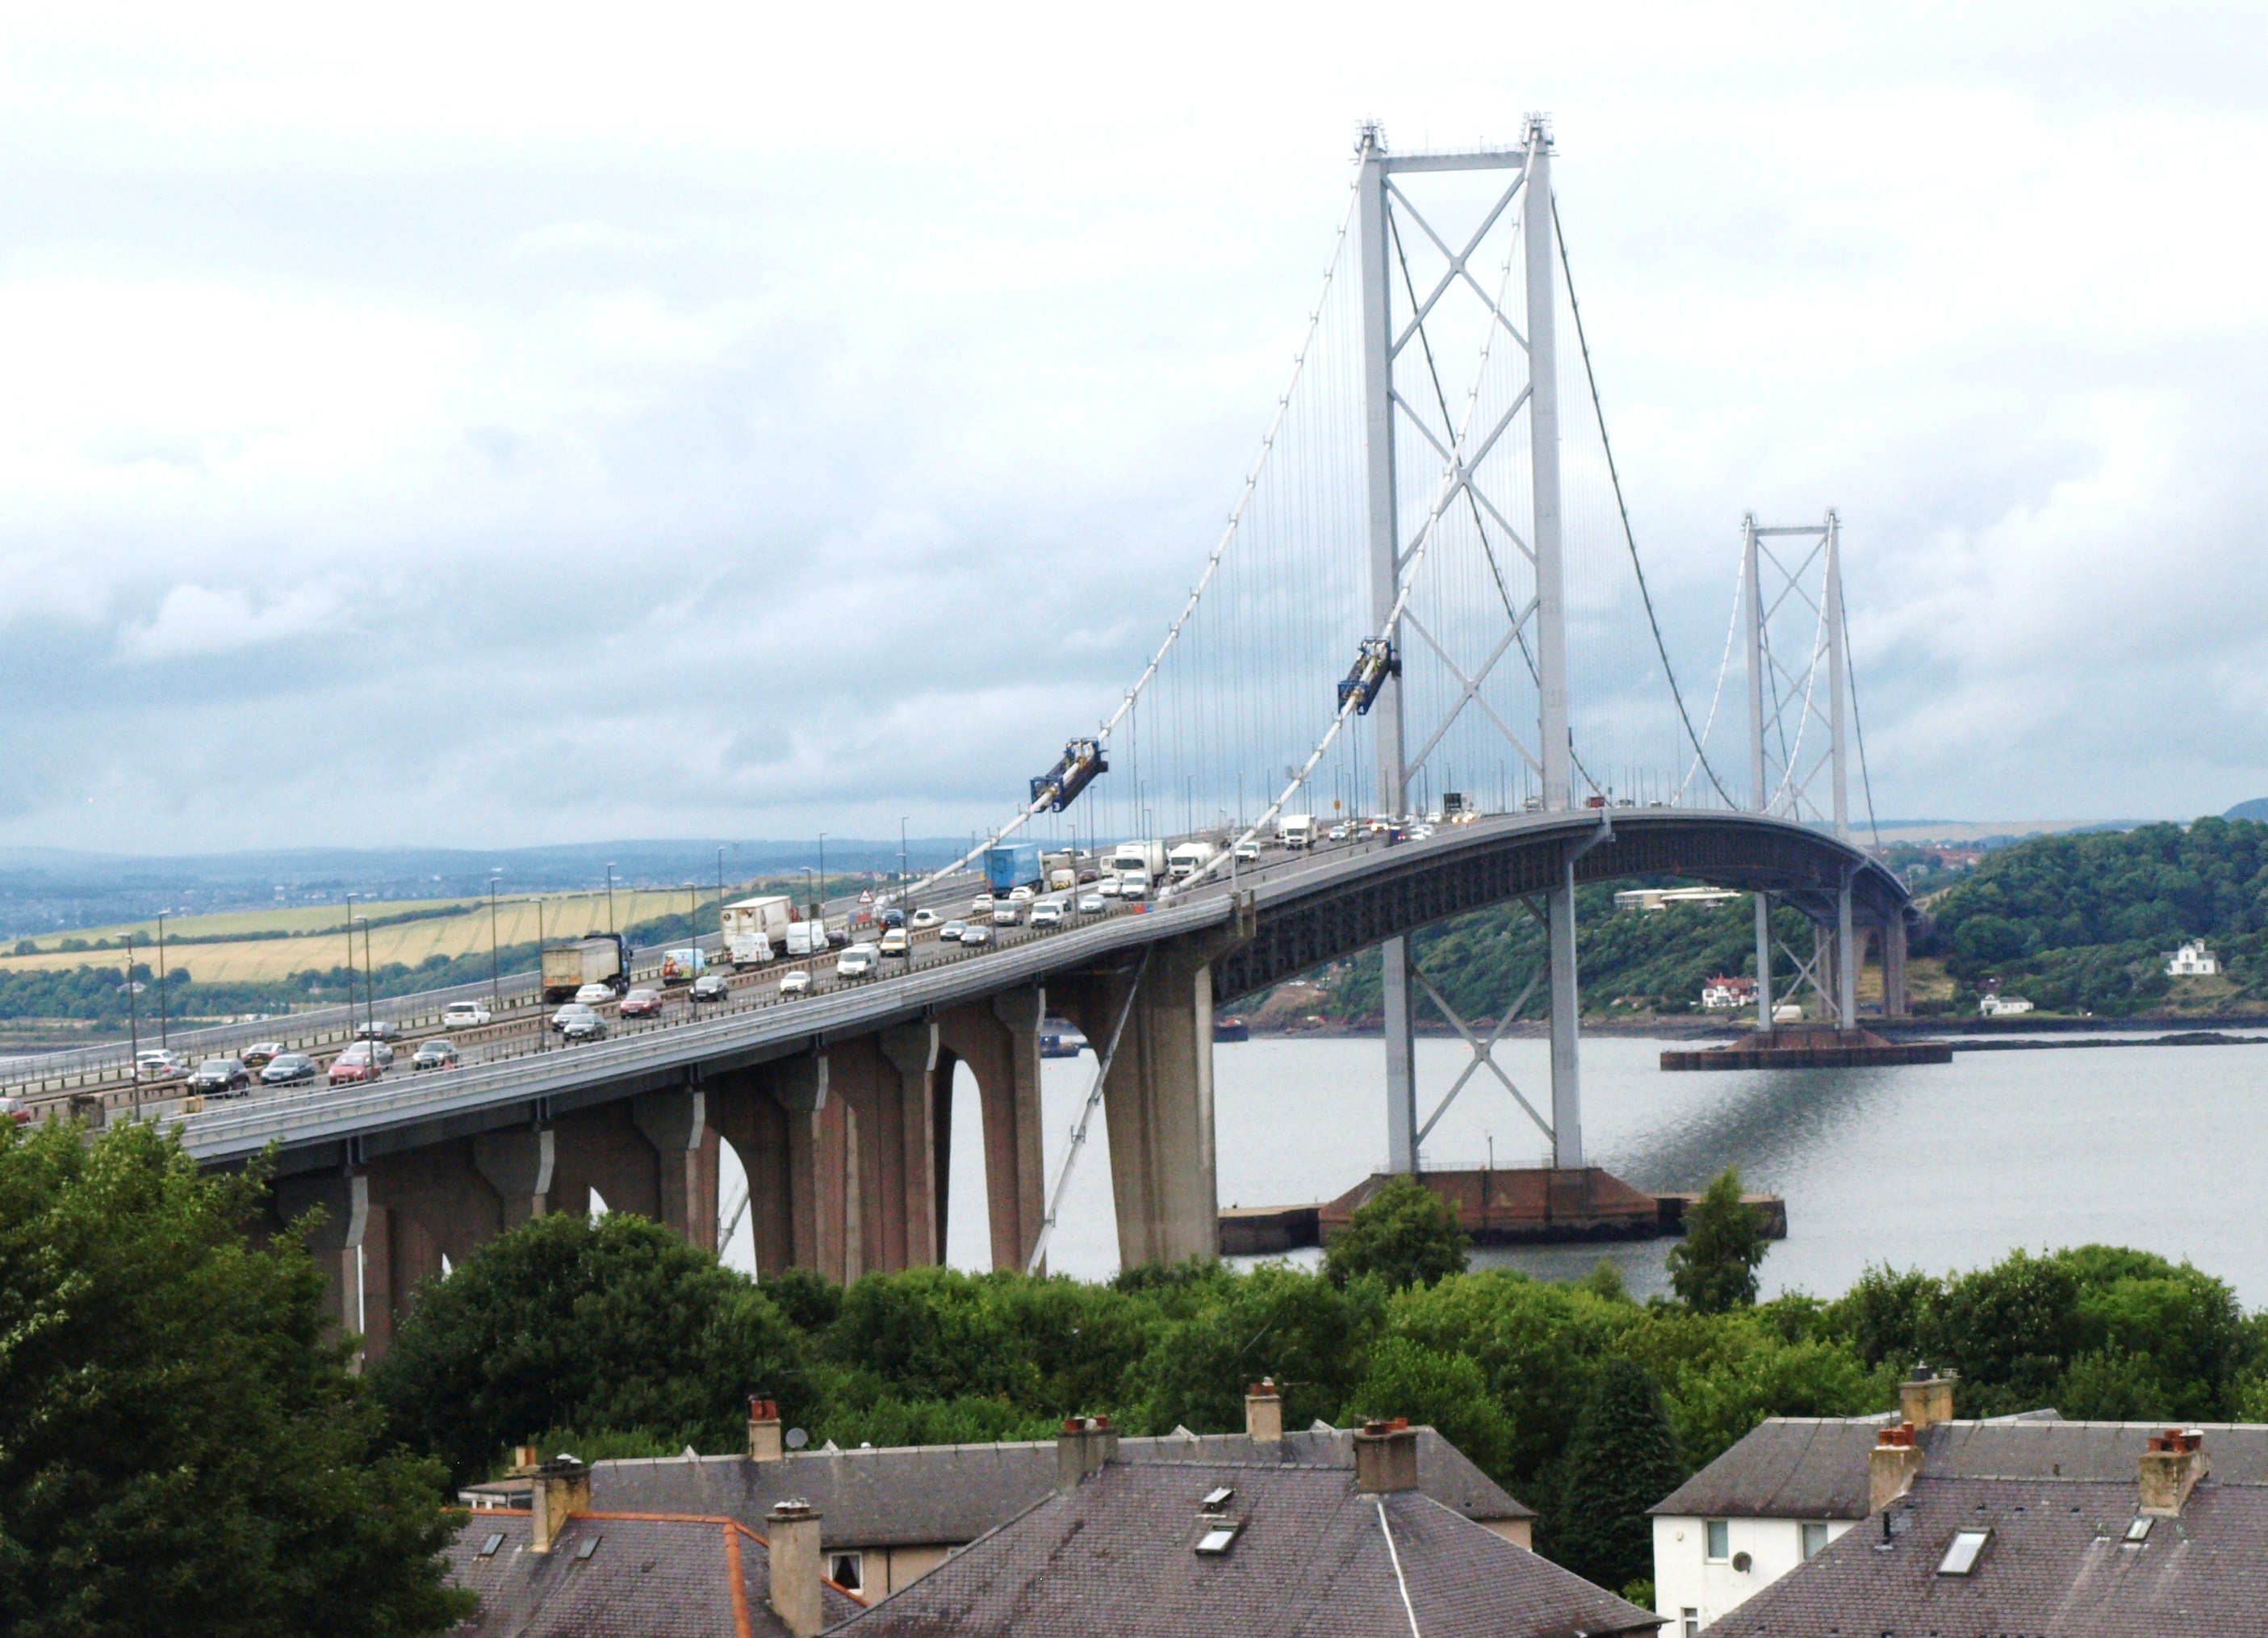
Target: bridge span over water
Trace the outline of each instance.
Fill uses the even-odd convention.
[[[332,1271],[335,1313],[382,1351],[414,1281],[532,1214],[587,1209],[593,1193],[714,1247],[719,1153],[729,1143],[747,1172],[759,1268],[810,1267],[836,1280],[939,1260],[958,1066],[967,1065],[979,1105],[994,1265],[1035,1267],[1092,1117],[1104,1118],[1123,1263],[1215,1253],[1212,1009],[1321,964],[1376,948],[1382,970],[1386,1163],[1414,1171],[1427,1133],[1477,1066],[1488,1066],[1550,1140],[1555,1168],[1582,1167],[1576,887],[1631,876],[1697,879],[1754,894],[1758,1026],[1772,1027],[1777,985],[1808,988],[1817,1013],[1852,1024],[1862,939],[1880,938],[1888,1011],[1902,1010],[1906,890],[1852,838],[1852,793],[1866,785],[1845,613],[1840,522],[1742,525],[1733,609],[1708,699],[1682,690],[1671,653],[1691,599],[1648,581],[1551,188],[1552,139],[1535,119],[1518,146],[1459,153],[1395,154],[1374,126],[1362,133],[1343,219],[1286,387],[1228,522],[1139,675],[1031,786],[992,837],[1212,837],[1232,844],[1148,904],[1016,934],[992,951],[918,952],[902,971],[785,999],[760,985],[718,1013],[593,1044],[335,1094],[272,1096],[183,1118],[183,1141],[207,1163],[229,1166],[276,1145],[281,1213],[328,1208],[314,1243]],[[1547,926],[1546,959],[1484,1037],[1418,970],[1410,935],[1450,916],[1521,902]],[[1096,1081],[1051,1197],[1041,1168],[1040,1033],[1051,1012],[1072,1019],[1097,1049]],[[1529,1099],[1488,1052],[1538,990],[1551,1037],[1549,1096]],[[1471,1044],[1475,1062],[1429,1112],[1420,1102],[1413,1037],[1427,1005]],[[1307,850],[1264,845],[1372,818],[1410,832]],[[1800,910],[1815,932],[1808,955],[1777,936],[1772,903]],[[959,880],[945,872],[910,889],[935,902]],[[1428,829],[1416,815],[1496,816]]]
[[[207,1164],[233,1166],[273,1148],[284,1214],[326,1206],[320,1250],[334,1273],[340,1314],[381,1352],[411,1286],[516,1222],[549,1211],[587,1211],[593,1190],[612,1207],[652,1214],[696,1243],[715,1247],[719,1147],[730,1143],[747,1173],[758,1268],[811,1267],[837,1280],[940,1260],[945,1243],[956,1067],[966,1064],[980,1108],[993,1262],[1032,1266],[1051,1213],[1042,1164],[1039,1036],[1046,1016],[1068,1016],[1094,1044],[1122,1257],[1128,1264],[1213,1255],[1216,1217],[1211,1065],[1215,1007],[1452,917],[1584,882],[1670,875],[1771,895],[1822,922],[1876,931],[1888,963],[1903,943],[1906,896],[1900,882],[1867,853],[1819,830],[1768,815],[1652,808],[1500,815],[1396,845],[1374,842],[1281,856],[1166,903],[935,964],[602,1043],[359,1089],[284,1093],[180,1118],[184,1144]],[[1555,1085],[1546,1130],[1580,1119],[1572,1086]]]

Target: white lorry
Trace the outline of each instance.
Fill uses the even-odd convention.
[[[719,916],[727,957],[736,970],[763,964],[772,959],[777,949],[786,942],[795,919],[792,901],[785,895],[764,895],[724,905]]]
[[[1118,844],[1103,861],[1106,873],[1123,883],[1139,882],[1145,889],[1167,871],[1167,845],[1160,840]]]
[[[1285,848],[1302,849],[1312,846],[1316,839],[1316,827],[1314,815],[1306,814],[1286,814],[1279,816],[1277,828],[1278,842]]]
[[[1174,882],[1185,881],[1211,864],[1219,851],[1211,841],[1193,840],[1178,844],[1171,849],[1167,858],[1168,872]]]

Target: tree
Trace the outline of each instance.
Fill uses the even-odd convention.
[[[206,1178],[175,1141],[131,1124],[87,1140],[76,1121],[22,1129],[0,1120],[0,1629],[24,1638],[107,1638],[162,1629],[224,1638],[299,1631],[390,1635],[438,1631],[473,1612],[470,1597],[448,1586],[440,1554],[457,1528],[437,1507],[439,1465],[385,1451],[379,1416],[320,1314],[324,1280],[292,1233],[247,1240],[265,1187],[259,1168],[230,1178]]]
[[[1491,1393],[1479,1366],[1468,1354],[1445,1354],[1398,1336],[1388,1336],[1373,1348],[1368,1371],[1338,1416],[1340,1425],[1353,1425],[1372,1418],[1407,1417],[1413,1423],[1432,1426],[1480,1468],[1500,1480],[1512,1480],[1518,1439],[1512,1418]]]
[[[1653,1568],[1652,1530],[1646,1510],[1671,1492],[1683,1477],[1675,1442],[1659,1386],[1643,1368],[1628,1359],[1610,1359],[1598,1374],[1575,1428],[1553,1516],[1549,1521],[1547,1550],[1564,1567],[1602,1586],[1618,1588],[1650,1575]]]
[[[1760,1214],[1744,1202],[1737,1170],[1728,1168],[1687,1213],[1685,1236],[1668,1254],[1668,1262],[1675,1294],[1696,1313],[1720,1313],[1755,1303],[1758,1289],[1757,1267],[1768,1250]]]
[[[421,1284],[412,1310],[370,1378],[396,1435],[413,1447],[441,1456],[457,1481],[482,1477],[506,1447],[551,1428],[633,1433],[718,1452],[744,1447],[747,1398],[760,1391],[776,1399],[791,1420],[816,1409],[806,1339],[787,1323],[754,1284],[646,1219],[613,1213],[595,1221],[580,1214],[546,1215],[497,1237],[446,1278]]]
[[[1374,1273],[1394,1289],[1432,1285],[1447,1275],[1465,1271],[1470,1241],[1454,1207],[1413,1177],[1395,1176],[1353,1213],[1348,1226],[1329,1244],[1323,1265],[1331,1280],[1343,1286],[1351,1278]]]

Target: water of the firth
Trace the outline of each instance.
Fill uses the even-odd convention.
[[[2268,1044],[1960,1052],[1950,1066],[1842,1071],[1664,1075],[1656,1066],[1663,1042],[1593,1036],[1582,1044],[1586,1144],[1589,1157],[1641,1189],[1697,1189],[1728,1164],[1752,1187],[1786,1197],[1791,1231],[1764,1265],[1765,1288],[1836,1295],[1872,1263],[1944,1271],[1990,1263],[2009,1251],[2104,1241],[2156,1251],[2229,1280],[2247,1306],[2268,1305],[2268,1236],[2261,1227],[2268,1171]],[[1220,1200],[1258,1206],[1330,1199],[1378,1167],[1384,1155],[1381,1045],[1375,1040],[1303,1038],[1221,1044],[1215,1051]],[[1535,1165],[1545,1157],[1542,1134],[1485,1073],[1474,1078],[1425,1146],[1432,1162]],[[1050,1267],[1086,1278],[1106,1277],[1117,1267],[1104,1121],[1097,1114],[1050,1246]],[[989,1265],[975,1090],[964,1076],[955,1104],[947,1258],[965,1269]],[[1045,1124],[1050,1187],[1095,1067],[1092,1054],[1045,1064]],[[1526,1039],[1500,1046],[1498,1059],[1539,1108],[1549,1109],[1545,1044]],[[1425,1040],[1418,1047],[1427,1110],[1469,1056],[1457,1042]],[[1664,1288],[1662,1241],[1609,1250],[1640,1295]],[[1558,1278],[1587,1271],[1600,1247],[1482,1256]],[[727,1255],[746,1266],[746,1229]]]

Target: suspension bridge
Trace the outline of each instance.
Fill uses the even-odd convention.
[[[760,970],[719,1007],[568,1051],[549,1051],[532,999],[517,1021],[531,1042],[444,1075],[152,1110],[209,1165],[236,1165],[274,1146],[283,1216],[320,1203],[335,1313],[380,1351],[416,1280],[530,1214],[587,1209],[593,1192],[716,1245],[719,1145],[740,1155],[760,1270],[804,1265],[841,1280],[940,1258],[957,1066],[968,1066],[980,1107],[994,1265],[1035,1268],[1095,1118],[1105,1123],[1123,1263],[1215,1254],[1211,1055],[1214,1007],[1375,948],[1382,966],[1386,1167],[1414,1172],[1431,1126],[1484,1069],[1520,1103],[1561,1169],[1583,1168],[1576,888],[1631,875],[1687,877],[1755,895],[1758,1027],[1772,1028],[1777,971],[1851,1029],[1864,940],[1880,941],[1886,1011],[1902,1011],[1907,893],[1852,837],[1852,792],[1867,786],[1843,594],[1840,521],[1742,522],[1719,554],[1653,564],[1642,556],[1575,291],[1545,122],[1532,118],[1516,147],[1400,154],[1368,127],[1291,373],[1232,511],[1132,685],[1108,696],[979,846],[902,894],[903,906],[954,906],[983,848],[1020,836],[1094,852],[1120,838],[1207,838],[1214,849],[1149,900],[951,951],[928,940],[875,978],[814,976],[802,993]],[[1543,963],[1484,1030],[1450,1008],[1413,963],[1412,935],[1452,916],[1519,904],[1548,928]],[[1097,1050],[1093,1088],[1055,1178],[1042,1176],[1038,1042],[1049,1015],[1071,1018]],[[1700,562],[1734,593],[1719,650],[1712,613],[1690,691],[1675,665]],[[1550,1029],[1550,1086],[1517,1086],[1492,1050],[1533,1000]],[[1448,1088],[1420,1087],[1413,1041],[1428,1007],[1468,1041],[1473,1059]],[[1772,904],[1797,909],[1815,930],[1808,951],[1776,937]],[[407,1022],[438,1016],[439,995],[394,1003]],[[79,1106],[114,1116],[131,1091],[113,1086]]]

